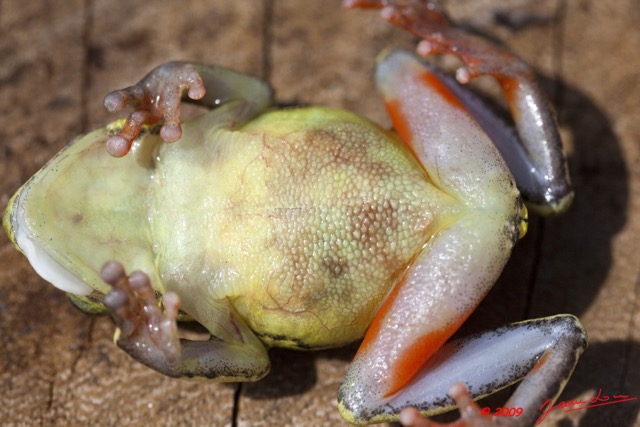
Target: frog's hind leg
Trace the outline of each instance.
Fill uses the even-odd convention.
[[[114,156],[119,157],[126,155],[129,151],[133,142],[139,134],[143,125],[165,121],[159,133],[161,138],[168,142],[176,142],[182,136],[180,108],[181,101],[185,100],[210,108],[215,108],[235,101],[237,105],[234,124],[242,124],[267,108],[271,102],[272,92],[270,87],[260,79],[220,67],[184,62],[170,62],[154,69],[135,85],[109,93],[105,98],[104,105],[111,112],[120,111],[130,104],[135,110],[128,118],[122,130],[108,139],[106,143],[108,152]]]
[[[179,340],[176,319],[180,302],[178,295],[170,292],[163,296],[164,313],[160,308],[147,274],[137,271],[127,277],[121,264],[112,261],[106,264],[101,273],[103,280],[112,286],[112,290],[106,295],[104,303],[114,319],[118,328],[115,335],[115,342],[132,357],[147,366],[168,376],[181,378],[208,379],[218,381],[254,381],[263,377],[269,371],[269,359],[265,348],[228,304],[219,301],[216,308],[208,301],[204,320],[198,318],[200,313],[191,314],[212,332],[212,337],[204,341]]]
[[[391,405],[417,407],[425,416],[443,412],[435,403],[450,409],[464,397],[465,392],[454,391],[455,401],[451,398],[451,386],[463,383],[472,397],[477,398],[488,395],[502,388],[522,380],[512,396],[502,407],[508,410],[504,415],[513,419],[513,426],[529,426],[546,415],[545,410],[551,407],[571,375],[580,355],[587,346],[586,334],[578,319],[570,315],[560,315],[516,323],[469,337],[447,343],[428,363],[412,384],[393,397]],[[471,414],[476,417],[480,416],[477,407],[464,411],[460,407],[463,419]]]
[[[435,426],[440,425],[420,422],[407,422],[412,417],[397,415],[409,408],[416,408],[423,416],[433,415],[454,409],[457,403],[460,407],[462,422],[457,426],[492,425],[490,413],[480,412],[478,407],[465,400],[469,393],[475,398],[485,396],[521,380],[522,382],[508,401],[503,407],[512,411],[507,416],[514,426],[528,426],[547,414],[539,408],[550,408],[572,372],[579,356],[586,347],[585,333],[578,319],[569,314],[517,323],[447,343],[425,365],[413,381],[401,390],[372,406],[368,411],[381,419],[401,419],[405,425]],[[463,384],[468,391],[460,390],[458,384]]]
[[[383,18],[421,38],[417,51],[424,56],[432,54],[454,54],[466,64],[457,71],[456,76],[459,83],[466,83],[481,75],[492,75],[501,86],[516,126],[517,134],[478,100],[467,91],[456,90],[455,85],[449,85],[500,150],[517,182],[521,192],[530,207],[543,214],[557,214],[567,209],[574,197],[555,117],[531,67],[511,52],[500,48],[453,25],[436,0],[344,0],[347,7],[383,8],[381,14]]]
[[[494,214],[490,209],[486,212],[467,211],[459,220],[438,232],[427,244],[406,273],[397,283],[372,323],[341,387],[339,397],[341,412],[349,421],[394,421],[402,407],[392,399],[406,388],[410,388],[426,364],[464,322],[496,280],[508,258],[515,230],[502,230],[497,226],[506,220],[502,213]],[[445,385],[444,393],[453,382]]]

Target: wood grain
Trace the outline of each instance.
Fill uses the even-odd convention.
[[[533,219],[529,235],[519,244],[504,275],[465,329],[476,330],[517,320],[564,312],[579,315],[589,334],[590,346],[560,400],[586,398],[599,392],[640,397],[640,141],[639,4],[636,0],[476,1],[449,1],[448,8],[456,19],[516,51],[538,70],[558,113],[577,196],[570,213],[556,219]],[[378,19],[374,12],[343,11],[336,0],[321,2],[293,0],[201,0],[188,2],[105,0],[0,0],[0,211],[21,184],[75,136],[112,121],[101,106],[102,96],[112,89],[131,83],[155,66],[172,59],[188,59],[227,66],[270,79],[281,103],[315,103],[346,108],[388,125],[371,80],[375,55],[386,46],[411,46],[412,38]],[[166,378],[132,361],[111,342],[112,326],[108,318],[88,317],[76,311],[61,293],[40,279],[0,232],[0,419],[4,425],[201,425],[230,426],[291,425],[345,425],[336,409],[336,390],[356,347],[311,353],[272,350],[273,372],[262,382],[242,385],[195,383]],[[554,411],[545,425],[640,426],[637,401],[569,413]],[[518,28],[495,24],[495,11],[509,11],[509,16],[534,18]]]

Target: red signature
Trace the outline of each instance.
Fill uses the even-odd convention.
[[[542,423],[546,418],[550,411],[554,409],[562,409],[566,412],[570,412],[580,410],[601,406],[614,404],[637,400],[637,397],[630,397],[626,395],[618,394],[612,396],[606,395],[602,395],[602,389],[599,389],[597,395],[591,397],[585,400],[572,400],[560,402],[553,406],[553,400],[549,399],[543,403],[539,410],[543,412],[536,421],[535,425]]]

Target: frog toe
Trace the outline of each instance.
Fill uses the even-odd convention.
[[[147,274],[137,270],[127,277],[123,265],[111,260],[102,268],[101,278],[113,288],[105,297],[104,303],[117,325],[114,341],[133,358],[151,368],[170,377],[200,379],[210,379],[218,381],[255,381],[267,374],[270,365],[266,349],[225,301],[216,302],[196,297],[197,308],[187,295],[181,300],[176,293],[166,292],[162,299],[163,311]],[[212,334],[208,340],[180,339],[176,320],[181,302],[195,314],[206,308],[213,310],[202,323]],[[234,337],[224,336],[225,331],[231,331]]]
[[[460,415],[459,419],[451,423],[439,423],[421,415],[416,408],[410,407],[403,409],[400,415],[400,423],[405,427],[442,427],[446,426],[453,427],[490,427],[498,425],[490,415],[486,415],[473,400],[464,384],[459,383],[454,385],[449,389],[449,394],[456,403],[459,409]]]
[[[128,117],[122,129],[116,134],[109,137],[106,141],[106,149],[109,154],[115,157],[121,157],[127,154],[130,150],[134,140],[138,137],[143,125],[147,122],[149,115],[148,111],[136,110]]]
[[[101,273],[102,279],[112,286],[112,290],[105,296],[105,305],[109,310],[118,328],[115,337],[117,344],[134,358],[157,370],[166,371],[171,364],[176,362],[180,357],[181,347],[177,332],[176,317],[178,310],[179,300],[176,294],[169,293],[164,296],[164,313],[159,306],[154,291],[146,274],[139,271],[133,273],[127,278],[123,267],[119,262],[111,261],[104,266]]]
[[[206,90],[200,75],[193,64],[178,62],[172,62],[160,66],[154,69],[135,85],[109,93],[104,100],[104,107],[111,112],[120,111],[131,105],[135,110],[128,118],[123,129],[107,141],[107,149],[110,154],[116,157],[121,157],[128,153],[133,142],[140,132],[143,125],[156,123],[163,120],[164,124],[159,135],[167,142],[174,142],[181,138],[182,133],[181,126],[180,105],[183,94],[195,101],[205,96]]]

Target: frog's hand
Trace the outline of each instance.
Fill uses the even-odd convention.
[[[436,1],[358,0],[346,0],[347,7],[384,8],[381,14],[385,19],[423,39],[418,46],[418,51],[421,55],[436,54],[453,54],[466,63],[466,67],[460,68],[457,73],[458,82],[465,83],[481,75],[492,75],[502,87],[519,135],[514,134],[506,125],[475,100],[464,96],[460,97],[501,151],[511,170],[525,199],[531,207],[544,214],[553,214],[565,211],[574,198],[555,118],[531,68],[515,55],[468,33],[452,25]]]
[[[104,105],[111,112],[123,110],[128,104],[136,109],[128,118],[122,130],[107,141],[107,149],[112,156],[121,157],[128,153],[133,142],[138,135],[143,125],[164,121],[160,134],[163,140],[170,142],[176,142],[182,136],[180,106],[182,100],[191,101],[210,108],[215,108],[233,101],[237,101],[236,117],[233,123],[240,124],[264,110],[271,103],[271,88],[259,79],[220,67],[180,62],[170,62],[154,69],[135,85],[109,93],[105,98]]]
[[[121,264],[109,261],[102,270],[101,275],[104,281],[110,284],[113,288],[107,295],[104,302],[118,326],[115,337],[115,342],[133,358],[153,369],[171,377],[205,379],[220,381],[254,381],[263,377],[269,371],[269,361],[265,348],[230,307],[208,307],[212,312],[204,314],[211,322],[208,326],[218,334],[207,341],[192,341],[179,339],[176,323],[176,317],[180,301],[175,293],[166,293],[163,300],[164,312],[158,307],[156,297],[147,275],[141,272],[135,272],[127,277]],[[224,318],[215,318],[222,312]]]

